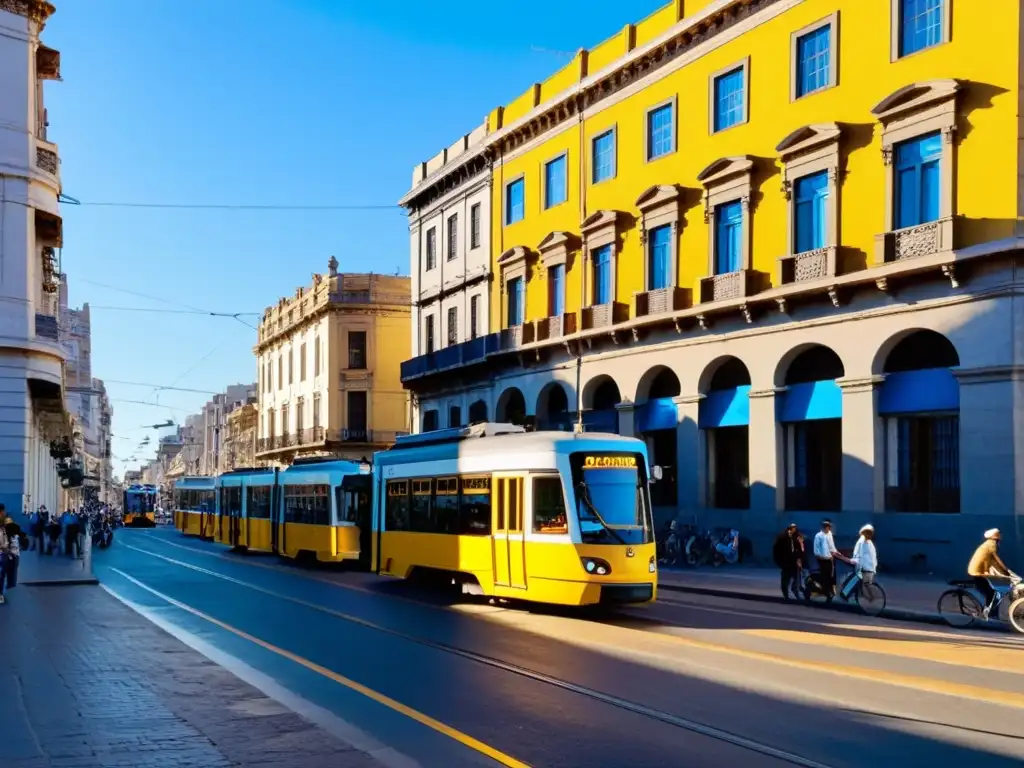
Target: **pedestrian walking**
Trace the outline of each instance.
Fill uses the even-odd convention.
[[[7,577],[9,564],[17,551],[20,555],[16,538],[13,544],[6,531],[6,526],[0,525],[0,604],[6,603],[6,598],[5,594],[8,580]]]
[[[792,523],[777,536],[773,549],[773,560],[780,569],[781,573],[781,588],[784,599],[788,602],[791,595],[800,600],[800,586],[799,575],[802,564],[802,548],[797,537],[798,531],[796,524]]]
[[[3,520],[3,529],[8,541],[8,548],[6,562],[0,572],[0,579],[5,581],[7,590],[15,587],[17,583],[23,534],[19,525],[5,513],[4,506],[0,503],[0,516]]]

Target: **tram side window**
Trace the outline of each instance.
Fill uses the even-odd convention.
[[[295,485],[285,487],[285,522],[326,526],[330,524],[330,499],[328,485]]]
[[[216,512],[216,492],[213,490],[206,490],[199,492],[201,496],[201,508],[209,514]]]
[[[435,482],[434,517],[434,526],[433,533],[454,534],[458,532],[459,503],[458,490],[458,480],[455,476],[447,478],[438,478]]]
[[[250,487],[247,488],[246,512],[249,519],[270,519],[271,493],[271,488],[268,486]]]
[[[458,533],[465,535],[491,535],[491,482],[489,477],[466,477],[461,479],[462,491],[460,502],[459,528]]]
[[[533,479],[533,532],[544,534],[564,534],[568,533],[567,515],[561,480],[557,475],[550,477],[537,477]]]
[[[221,512],[225,514],[233,514],[240,515],[241,511],[241,487],[221,488]]]
[[[433,494],[433,479],[428,479],[412,480],[412,493],[410,509],[410,531],[430,533],[435,532],[434,518],[432,508]]]
[[[389,481],[387,485],[385,530],[394,531],[405,531],[410,529],[410,511],[409,482],[401,479],[400,481]]]

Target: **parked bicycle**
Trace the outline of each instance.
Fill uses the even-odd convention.
[[[887,596],[885,590],[876,580],[868,586],[864,584],[855,569],[846,576],[833,599],[850,604],[856,604],[868,616],[877,617],[884,611],[887,601]],[[826,600],[828,596],[821,584],[820,573],[815,571],[807,573],[802,586],[804,598],[807,603],[817,600]]]
[[[938,601],[938,611],[945,621],[953,627],[964,628],[971,626],[977,619],[999,620],[1001,609],[1004,603],[1008,605],[1007,616],[1008,623],[1017,633],[1024,634],[1024,580],[1015,573],[1011,573],[1010,584],[1005,588],[993,587],[998,595],[987,617],[981,601],[973,593],[974,579],[957,579],[946,582],[955,588],[942,593]]]

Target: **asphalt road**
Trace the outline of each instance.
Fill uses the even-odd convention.
[[[105,590],[276,700],[390,766],[528,765],[533,766],[853,766],[924,765],[1017,766],[1024,757],[1024,738],[1017,724],[1024,713],[1024,644],[1008,634],[957,631],[837,614],[823,609],[755,603],[664,592],[656,605],[611,613],[552,610],[459,601],[368,574],[295,568],[268,557],[235,554],[164,528],[148,531],[119,531],[114,548],[94,554],[94,568]]]

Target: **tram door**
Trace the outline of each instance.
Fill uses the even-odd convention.
[[[342,484],[338,489],[336,502],[340,520],[354,523],[358,527],[360,552],[358,560],[360,567],[367,569],[370,568],[372,548],[372,505],[371,501],[372,479],[369,475],[348,475],[343,479]]]
[[[226,506],[225,504],[225,497],[222,492],[222,505],[227,507],[222,510],[221,522],[227,517],[228,532],[228,538],[226,543],[235,548],[242,546],[241,536],[242,502],[242,490],[241,486],[222,489],[226,493]]]
[[[524,477],[505,477],[495,475],[494,480],[495,495],[492,516],[492,536],[494,580],[496,585],[526,589],[524,514]]]

